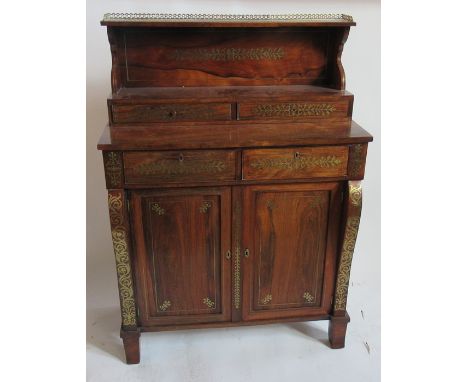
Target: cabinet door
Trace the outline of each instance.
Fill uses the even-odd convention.
[[[230,247],[230,188],[202,188],[158,191],[133,191],[131,198],[131,209],[136,252],[136,280],[141,324],[146,325],[163,325],[220,321],[230,320],[230,288],[231,284],[230,259],[226,254]]]
[[[245,249],[243,261],[244,272],[243,291],[243,320],[249,320],[324,315],[330,313],[336,260],[336,242],[338,233],[341,191],[339,183],[317,183],[310,184],[249,186],[244,189],[244,243]]]

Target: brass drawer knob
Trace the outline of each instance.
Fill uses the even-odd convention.
[[[244,257],[247,258],[249,257],[249,249],[245,249],[244,253]]]
[[[231,259],[231,252],[229,249],[226,253],[226,258],[227,260]]]

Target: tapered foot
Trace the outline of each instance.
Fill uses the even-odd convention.
[[[126,357],[126,364],[138,364],[140,361],[140,343],[139,345],[140,331],[138,330],[125,330],[121,329],[120,336],[122,338]]]
[[[330,344],[330,347],[334,349],[344,348],[345,344],[345,340],[347,325],[351,319],[346,311],[346,314],[343,316],[332,316],[330,319],[328,332]]]

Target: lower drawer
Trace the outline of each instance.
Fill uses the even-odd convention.
[[[193,182],[219,180],[235,180],[235,152],[224,150],[204,150],[202,151],[180,151],[158,152],[124,152],[124,175],[126,184],[152,184],[162,182],[180,182],[189,181]]]
[[[247,180],[266,179],[293,179],[319,177],[337,177],[346,176],[347,172],[348,152],[348,146],[329,146],[325,147],[314,147],[283,149],[261,149],[245,150],[243,153],[243,163],[242,167],[243,179]]]

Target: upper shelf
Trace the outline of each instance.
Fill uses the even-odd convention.
[[[351,16],[343,14],[275,14],[271,15],[223,14],[173,14],[151,13],[108,13],[104,15],[101,25],[110,26],[177,27],[230,27],[234,26],[249,27],[267,27],[290,26],[352,26],[356,25]]]
[[[102,23],[107,27],[112,56],[112,89],[115,94],[122,88],[162,87],[243,86],[310,85],[340,90],[345,90],[345,75],[341,60],[341,54],[352,23],[350,16],[330,15],[253,16],[187,15],[156,15],[108,14]]]

